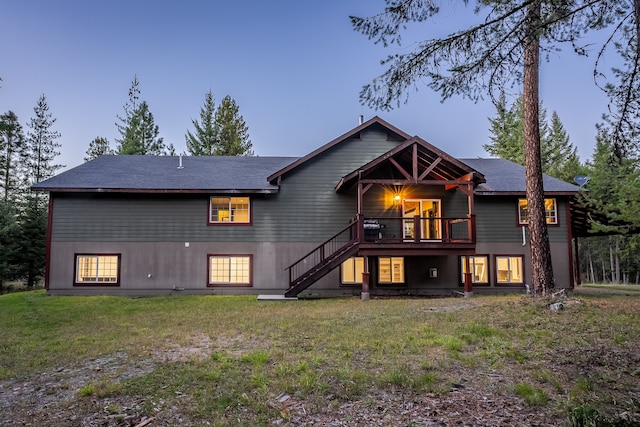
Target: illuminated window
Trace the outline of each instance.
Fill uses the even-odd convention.
[[[75,270],[75,284],[82,285],[119,285],[120,255],[82,254],[84,255],[76,255]]]
[[[208,285],[214,285],[247,286],[251,286],[251,256],[221,255],[213,255],[209,257],[209,272]]]
[[[351,257],[342,263],[341,268],[341,284],[362,284],[362,275],[364,271],[364,257]]]
[[[246,224],[250,223],[250,204],[249,197],[216,197],[210,197],[210,212],[209,223],[239,223]]]
[[[544,199],[545,208],[546,224],[558,224],[556,200],[554,197],[549,199]],[[528,204],[526,199],[519,199],[518,204],[519,224],[528,224]]]
[[[523,256],[496,256],[496,280],[498,284],[520,284],[524,283],[523,264]]]
[[[470,271],[472,274],[472,283],[484,284],[488,283],[488,256],[469,256]],[[466,270],[466,257],[462,255],[461,260],[461,282],[464,283],[464,275],[467,271]]]
[[[395,284],[404,283],[404,257],[379,257],[379,272],[378,283],[385,284]]]

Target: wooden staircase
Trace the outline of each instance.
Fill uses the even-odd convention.
[[[346,227],[334,236],[288,267],[289,271],[289,279],[290,287],[285,293],[285,297],[294,297],[306,289],[321,278],[337,267],[343,262],[358,252],[359,246],[359,242],[357,238],[357,222],[353,222]]]

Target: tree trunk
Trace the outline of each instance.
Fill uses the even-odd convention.
[[[540,60],[539,56],[540,46],[539,38],[540,24],[540,12],[541,6],[539,1],[534,1],[527,8],[524,63],[523,109],[524,113],[524,142],[526,185],[526,193],[528,205],[528,224],[530,236],[532,276],[532,295],[537,296],[544,296],[549,294],[554,285],[553,273],[545,211],[541,158],[539,114],[539,74]]]

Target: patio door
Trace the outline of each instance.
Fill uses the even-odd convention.
[[[441,204],[439,199],[405,199],[403,202],[403,236],[404,240],[415,240],[416,234],[414,218],[417,214],[420,217],[419,222],[419,236],[420,240],[442,240],[441,229],[441,221],[440,208]]]

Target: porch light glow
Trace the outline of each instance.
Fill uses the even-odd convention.
[[[400,203],[401,199],[401,198],[400,194],[396,193],[393,199],[394,205],[398,205]]]

